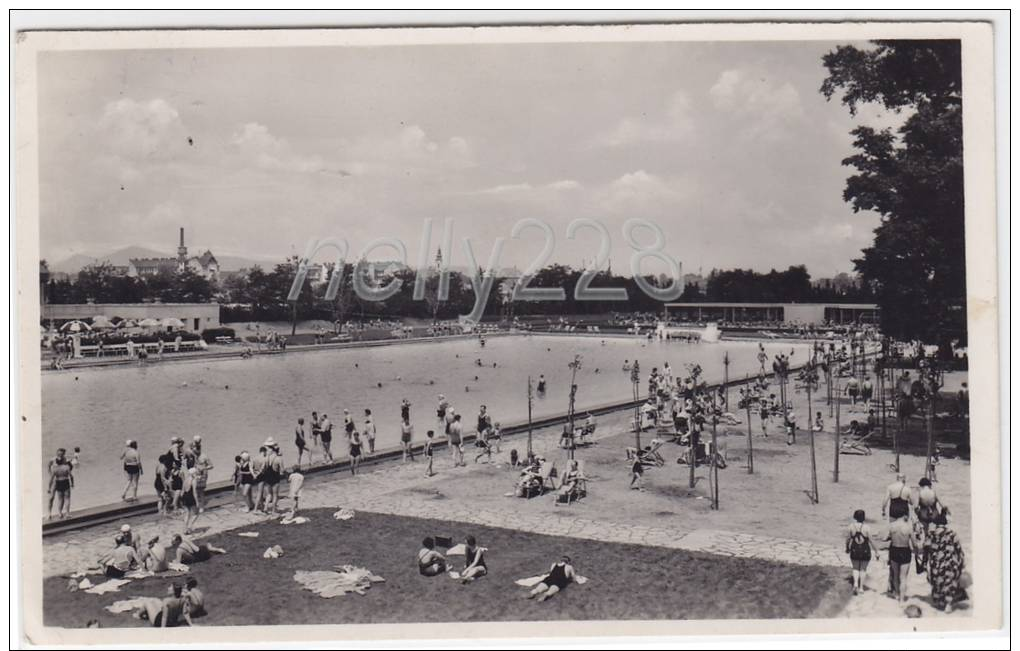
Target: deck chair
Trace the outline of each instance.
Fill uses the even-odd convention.
[[[561,485],[556,498],[556,503],[565,503],[569,505],[570,503],[578,500],[587,495],[587,477],[585,473],[585,462],[582,460],[578,460],[578,479],[571,488]]]
[[[574,438],[576,442],[576,446],[583,446],[593,444],[589,437],[593,436],[597,428],[597,424],[589,426],[586,425],[579,428],[575,428],[574,433]]]
[[[841,434],[840,450],[840,454],[855,455],[868,455],[872,454],[869,441],[874,434],[874,432],[859,433],[862,431],[849,427],[846,431]]]

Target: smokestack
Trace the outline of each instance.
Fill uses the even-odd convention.
[[[180,227],[180,241],[179,246],[183,247],[184,245],[184,227]]]

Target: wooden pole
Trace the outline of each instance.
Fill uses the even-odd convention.
[[[713,478],[712,485],[712,508],[719,511],[719,479],[717,458],[718,456],[717,433],[717,422],[718,418],[713,413],[712,422],[712,474]]]
[[[724,406],[726,410],[729,410],[728,396],[729,390],[729,386],[728,369],[730,362],[728,354],[728,350],[724,355]]]
[[[751,421],[751,417],[749,393],[745,395],[745,407],[747,422],[747,462],[748,474],[754,474],[753,459],[752,426]]]
[[[634,405],[635,449],[641,451],[641,421],[639,401],[640,387],[639,363],[636,359],[631,370],[631,377]]]
[[[810,373],[814,371],[809,371],[807,382],[808,418],[810,442],[811,472],[812,498],[813,503],[817,504],[819,499],[815,445],[815,430],[812,418],[812,402],[811,398],[812,390],[812,379]]]
[[[533,440],[532,417],[533,392],[532,387],[532,379],[529,374],[527,385],[528,411],[528,428],[527,451],[528,462],[530,463],[531,458],[533,454]]]
[[[835,421],[834,444],[834,455],[833,480],[834,484],[839,482],[839,463],[840,455],[841,433],[840,420],[841,404],[839,390],[839,378],[837,372],[836,381],[836,404]]]

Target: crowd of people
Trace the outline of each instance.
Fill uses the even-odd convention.
[[[969,598],[965,588],[964,553],[958,537],[950,526],[950,510],[943,504],[930,478],[920,478],[917,487],[908,486],[905,473],[897,473],[896,480],[887,487],[881,510],[883,517],[889,516],[886,536],[889,571],[886,594],[902,603],[908,601],[907,585],[911,569],[918,574],[926,574],[931,590],[932,606],[949,613]],[[847,531],[846,550],[850,558],[854,595],[861,594],[865,589],[865,580],[870,560],[880,560],[880,552],[874,534],[866,523],[865,510],[857,509]]]

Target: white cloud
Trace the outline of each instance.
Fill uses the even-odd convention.
[[[569,179],[564,179],[540,185],[533,185],[529,183],[504,184],[488,187],[476,191],[470,194],[491,195],[519,195],[546,192],[562,192],[574,190],[581,188],[581,184],[575,180]]]
[[[265,125],[253,122],[249,122],[241,126],[232,137],[232,142],[238,149],[243,157],[247,158],[257,166],[263,169],[304,173],[317,173],[348,177],[351,173],[318,155],[301,155],[294,152],[290,144],[284,139],[273,135]]]
[[[657,110],[655,117],[646,118],[625,117],[612,129],[595,137],[595,146],[608,147],[617,147],[654,142],[674,142],[684,140],[692,134],[695,125],[692,113],[692,104],[687,94],[682,91],[676,91],[668,99],[661,111]]]
[[[688,194],[684,183],[676,179],[669,180],[642,170],[626,173],[615,179],[599,190],[596,200],[599,205],[610,210],[656,210],[683,200]]]
[[[123,98],[106,104],[99,122],[100,131],[111,152],[119,156],[129,158],[164,159],[177,155],[187,147],[187,133],[177,110],[163,99],[140,101],[130,98]]]
[[[736,130],[748,135],[758,137],[780,136],[778,132],[785,126],[803,117],[804,112],[799,91],[789,82],[777,82],[767,77],[742,69],[730,69],[723,72],[708,92],[716,108],[730,115],[744,126]]]

